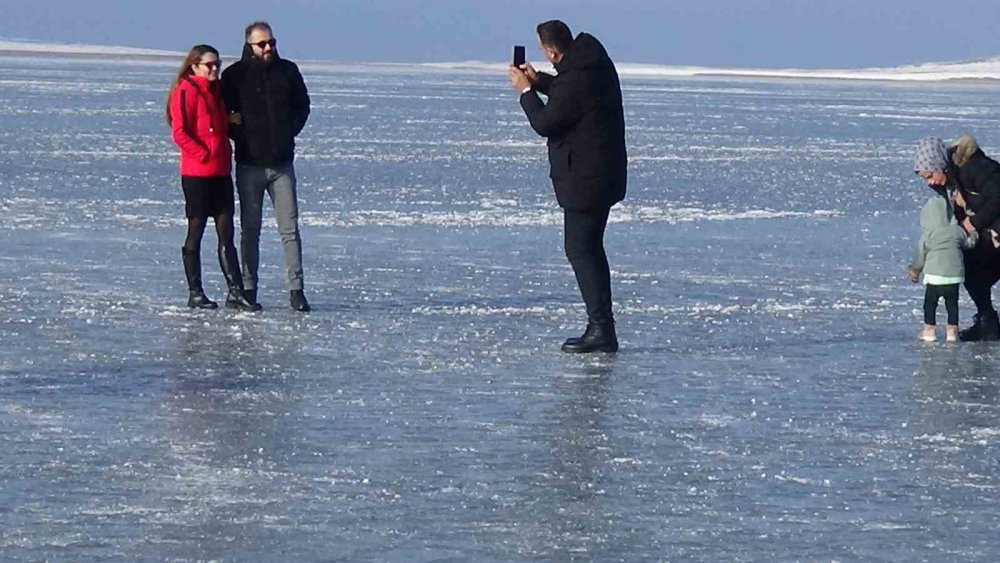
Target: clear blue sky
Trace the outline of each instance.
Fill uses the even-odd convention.
[[[534,46],[534,26],[541,20],[561,18],[575,31],[589,31],[601,39],[617,61],[661,64],[754,67],[834,67],[893,66],[906,63],[978,59],[1000,55],[1000,0],[581,0],[215,0],[193,1],[131,0],[2,0],[4,19],[0,37],[63,42],[112,44],[182,51],[199,42],[211,43],[227,54],[239,52],[244,24],[262,18],[273,24],[282,54],[290,58],[344,61],[427,61],[506,60],[512,43],[529,44],[529,58],[540,58]]]

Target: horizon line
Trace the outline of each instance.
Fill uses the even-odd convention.
[[[823,79],[840,80],[941,82],[946,81],[1000,81],[1000,55],[991,58],[962,61],[916,63],[892,67],[811,68],[714,67],[696,65],[649,63],[615,62],[620,74],[632,77],[733,77],[787,79]],[[66,56],[106,56],[162,59],[184,57],[185,52],[116,45],[53,42],[0,38],[0,55],[24,54]],[[295,60],[303,64],[368,65],[403,66],[475,71],[501,70],[507,66],[509,62],[480,60],[407,62],[399,61],[344,61],[302,58]],[[531,61],[542,70],[552,69],[551,64]],[[231,53],[224,58],[240,57]]]

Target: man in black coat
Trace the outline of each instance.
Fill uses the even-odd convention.
[[[222,77],[223,96],[231,118],[230,135],[235,142],[236,183],[241,205],[241,251],[243,258],[243,278],[247,295],[256,304],[259,260],[259,239],[262,221],[264,192],[268,194],[272,202],[286,260],[291,307],[297,311],[307,312],[311,309],[304,295],[301,240],[298,223],[297,183],[293,163],[296,137],[302,130],[310,112],[310,100],[302,76],[294,63],[278,56],[272,30],[267,22],[255,22],[246,28],[242,59],[226,69]]]
[[[587,309],[588,325],[582,337],[569,339],[562,345],[562,351],[574,353],[617,352],[618,346],[613,317],[610,270],[603,244],[610,208],[625,197],[627,174],[624,115],[619,79],[614,65],[601,43],[591,35],[582,32],[574,39],[569,28],[562,21],[552,20],[538,25],[537,30],[540,49],[557,70],[558,76],[538,72],[529,64],[509,68],[509,77],[533,129],[547,139],[551,178],[558,202],[564,210],[565,251],[572,266]],[[537,93],[545,94],[549,101],[545,104]]]

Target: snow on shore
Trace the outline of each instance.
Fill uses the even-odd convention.
[[[724,76],[758,78],[901,81],[1000,80],[1000,56],[982,60],[959,62],[933,62],[895,67],[850,69],[779,69],[723,68],[622,63],[617,66],[621,76],[675,78]],[[49,43],[43,42],[0,39],[0,53],[44,53],[68,55],[149,56],[184,56],[183,52],[119,46]],[[410,64],[389,64],[393,66],[416,66],[420,68],[459,71],[505,72],[506,62],[463,61],[457,62]],[[552,70],[551,64],[543,63],[533,63],[541,70]],[[329,64],[325,61],[302,61],[311,64]]]
[[[961,62],[927,63],[883,68],[843,69],[779,69],[723,68],[622,63],[617,65],[620,75],[632,77],[658,77],[671,78],[725,76],[758,78],[860,80],[897,81],[996,80],[1000,80],[1000,56],[984,60]],[[503,71],[508,64],[474,61],[451,63],[429,63],[423,66],[443,69]],[[534,63],[539,70],[552,70],[551,65],[544,63]]]
[[[100,55],[133,56],[183,56],[184,53],[179,52],[120,46],[51,43],[31,41],[0,39],[0,53],[8,52],[21,53],[45,53],[71,55]]]

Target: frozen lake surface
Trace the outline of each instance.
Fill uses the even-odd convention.
[[[173,147],[161,108],[176,60],[8,55],[0,59],[0,558],[6,560],[284,560],[416,561],[639,560],[768,561],[774,560],[997,561],[1000,523],[1000,345],[917,345],[922,289],[904,281],[904,266],[918,235],[919,206],[928,194],[910,171],[912,147],[921,136],[975,133],[989,154],[1000,155],[1000,88],[994,86],[633,78],[624,82],[631,163],[628,199],[613,211],[608,239],[622,351],[615,356],[566,356],[558,344],[583,330],[583,308],[561,245],[561,218],[548,182],[544,143],[531,132],[503,74],[415,67],[302,64],[314,106],[298,150],[308,316],[289,311],[278,235],[272,221],[262,235],[261,314],[187,310],[180,254],[185,222]],[[206,290],[221,299],[223,282],[212,260],[205,258]],[[963,326],[973,309],[963,292]],[[216,241],[206,233],[206,258]]]

